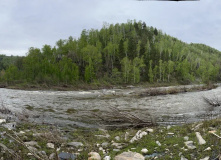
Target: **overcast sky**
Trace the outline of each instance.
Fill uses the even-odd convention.
[[[143,21],[149,26],[153,26],[163,31],[163,32],[189,43],[203,43],[211,46],[221,51],[221,0],[207,0],[180,2],[156,1],[116,0],[0,0],[0,54],[13,55],[25,55],[30,47],[42,48],[43,44],[48,44],[54,46],[59,39],[67,39],[70,35],[77,39],[83,29],[101,29],[103,22],[114,23],[126,23],[128,19],[132,20]]]

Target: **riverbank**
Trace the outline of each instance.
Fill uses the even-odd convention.
[[[71,128],[73,129],[59,128],[55,126],[41,124],[35,124],[26,122],[18,123],[10,130],[7,129],[7,123],[1,119],[0,136],[1,134],[0,143],[1,151],[0,156],[4,159],[20,159],[24,160],[29,159],[39,159],[43,160],[50,159],[56,159],[56,157],[69,156],[73,159],[80,160],[86,160],[90,158],[90,155],[97,157],[95,160],[100,160],[106,157],[106,160],[111,159],[119,160],[124,158],[125,160],[133,156],[137,156],[140,160],[147,159],[181,159],[185,160],[196,159],[214,159],[220,156],[220,149],[221,141],[220,133],[221,125],[220,127],[221,119],[217,119],[190,124],[185,124],[181,126],[158,126],[138,129],[130,128],[122,130],[122,129],[109,130],[99,129]]]
[[[115,85],[107,83],[90,83],[92,84],[85,83],[81,83],[74,85],[69,85],[65,84],[57,85],[38,84],[34,84],[22,83],[8,85],[4,83],[2,83],[1,85],[0,83],[0,88],[14,89],[21,90],[34,91],[39,90],[46,91],[50,90],[51,91],[87,91],[92,90],[111,89],[119,89],[138,88],[143,88],[150,89],[154,92],[150,93],[150,95],[158,95],[167,94],[168,93],[163,92],[157,91],[157,88],[164,87],[174,87],[175,89],[171,90],[168,94],[179,93],[183,92],[194,91],[209,90],[217,87],[219,85],[211,83],[207,84],[198,84],[184,85],[176,83],[155,83],[151,84],[149,83],[145,83],[129,85],[123,84],[119,85]],[[192,89],[187,88],[184,86],[193,86]],[[180,88],[178,89],[176,89],[176,87]],[[153,90],[156,89],[156,92]],[[182,88],[184,89],[179,90]]]

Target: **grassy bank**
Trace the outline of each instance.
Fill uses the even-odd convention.
[[[219,156],[220,152],[221,140],[219,136],[221,127],[220,125],[221,119],[213,120],[179,126],[170,126],[162,127],[164,126],[152,127],[153,131],[146,128],[139,129],[109,130],[98,129],[100,130],[78,129],[56,128],[53,126],[24,123],[18,124],[14,131],[10,131],[1,126],[1,134],[0,143],[2,152],[0,154],[5,159],[15,159],[16,156],[24,160],[29,159],[39,159],[32,155],[34,153],[43,159],[47,159],[44,157],[50,157],[53,153],[58,154],[61,152],[66,152],[71,153],[77,156],[77,159],[82,160],[88,159],[88,153],[92,151],[99,153],[103,157],[107,155],[113,158],[117,155],[128,150],[135,152],[140,153],[146,157],[146,159],[153,159],[157,157],[160,159],[179,159],[182,157],[189,159],[200,159],[209,156],[212,160]],[[147,134],[140,139],[131,143],[129,142],[138,131],[138,130],[145,131]],[[196,132],[202,133],[201,134],[206,143],[202,145],[199,144],[196,136]],[[193,141],[193,145],[196,149],[189,149],[185,144],[186,141]],[[70,145],[69,142],[81,142],[83,145],[77,146]],[[48,143],[54,144],[54,148],[48,147]],[[141,149],[148,149],[147,153],[142,153]],[[32,140],[33,144],[30,143]],[[31,145],[24,145],[29,144]]]

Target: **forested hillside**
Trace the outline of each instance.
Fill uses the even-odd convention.
[[[24,82],[31,83],[44,83],[53,85],[68,84],[72,85],[83,82],[89,83],[98,82],[106,82],[112,84],[132,84],[142,82],[156,83],[157,82],[176,82],[183,83],[216,81],[220,81],[221,52],[208,46],[201,44],[188,44],[168,35],[157,29],[152,27],[148,27],[145,22],[128,21],[126,24],[105,24],[101,30],[92,29],[90,30],[83,30],[80,37],[77,40],[70,37],[66,40],[58,40],[55,46],[44,45],[42,49],[30,47],[27,57],[19,57],[9,66],[5,67],[1,67],[1,81],[6,82],[9,84]]]

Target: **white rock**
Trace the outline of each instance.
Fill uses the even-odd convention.
[[[6,119],[0,119],[0,124],[5,123],[6,123]]]
[[[158,141],[156,141],[156,144],[159,146],[161,146],[161,143]]]
[[[195,149],[197,147],[193,145],[193,141],[187,141],[185,142],[184,142],[188,149]]]
[[[54,149],[54,144],[52,143],[48,143],[45,145],[49,148]]]
[[[111,157],[109,156],[105,156],[103,160],[111,160]]]
[[[83,145],[83,143],[79,142],[70,142],[66,145],[71,146],[76,147],[76,148],[84,146]]]
[[[129,137],[129,133],[127,131],[125,134],[125,140],[127,141]]]
[[[181,159],[182,160],[187,160],[189,159],[185,158],[182,154]]]
[[[185,141],[188,141],[189,139],[188,135],[187,137],[186,135],[184,138]]]
[[[101,160],[101,159],[100,155],[96,152],[91,152],[88,154],[89,156],[88,160]]]
[[[24,134],[25,132],[24,131],[20,131],[19,134]]]
[[[121,154],[116,156],[114,159],[115,160],[145,160],[145,157],[142,155],[138,153],[134,152],[125,152],[121,153]]]
[[[136,134],[130,141],[130,143],[134,143],[133,142],[138,140],[142,138],[143,136],[147,135],[147,132],[139,130]]]
[[[166,134],[170,135],[174,135],[174,133],[170,132]]]
[[[144,148],[140,151],[145,154],[146,153],[149,151],[145,148]]]
[[[209,147],[204,150],[205,151],[210,151],[211,149],[211,147]]]
[[[115,139],[116,141],[120,141],[120,137],[118,136],[116,136]]]
[[[168,131],[171,127],[169,124],[167,127]]]
[[[28,153],[27,156],[32,156],[33,154],[32,153]]]
[[[145,130],[148,131],[146,132],[153,133],[154,130],[150,128],[149,128]]]
[[[102,151],[104,149],[101,147],[99,147],[99,150]]]
[[[199,132],[197,132],[195,133],[198,140],[199,145],[207,144],[206,143],[206,141],[204,140]]]
[[[208,156],[202,159],[199,160],[209,160],[210,157]]]
[[[49,160],[54,160],[56,155],[54,154],[56,153],[52,153],[51,155],[50,153]]]

